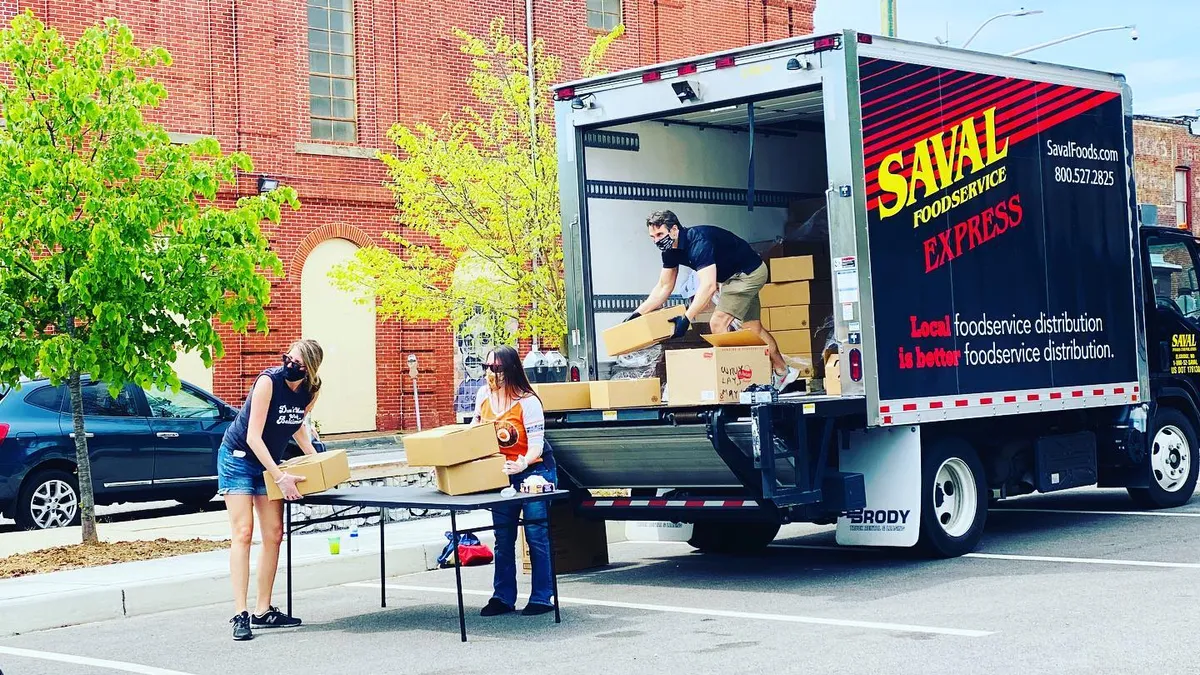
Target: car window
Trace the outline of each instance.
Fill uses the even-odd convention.
[[[55,412],[61,411],[63,395],[67,386],[61,385],[57,387],[51,386],[43,386],[29,393],[25,398],[26,403]]]
[[[153,387],[145,391],[152,417],[163,418],[214,419],[219,418],[219,410],[215,404],[200,396],[185,389],[174,392],[169,389],[161,389],[157,387]]]
[[[136,400],[131,389],[127,387],[122,389],[115,399],[109,394],[107,385],[87,383],[82,388],[82,401],[83,415],[88,416],[133,417],[139,416]]]

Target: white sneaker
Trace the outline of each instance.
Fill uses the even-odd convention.
[[[772,382],[773,386],[777,392],[781,392],[798,379],[800,373],[795,367],[788,366],[786,372],[782,375],[772,371]]]

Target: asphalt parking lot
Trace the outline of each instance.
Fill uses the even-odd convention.
[[[1086,491],[1013,500],[992,511],[979,552],[954,560],[920,561],[902,551],[836,549],[831,528],[790,525],[766,552],[748,557],[705,556],[680,543],[623,543],[611,545],[609,568],[560,577],[564,623],[555,626],[552,616],[482,618],[476,613],[490,594],[491,567],[464,569],[470,642],[459,643],[453,572],[439,571],[388,579],[389,608],[379,609],[377,583],[350,584],[296,595],[296,612],[307,624],[296,630],[258,631],[252,643],[231,642],[227,604],[44,632],[0,640],[0,669],[5,675],[134,672],[152,675],[246,672],[328,673],[494,673],[507,671],[599,673],[702,672],[725,673],[1135,673],[1200,673],[1200,656],[1192,642],[1200,616],[1200,497],[1180,509],[1150,514],[1136,513],[1122,491]]]

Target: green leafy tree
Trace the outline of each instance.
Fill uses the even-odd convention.
[[[378,310],[386,316],[412,321],[449,319],[456,328],[478,315],[481,328],[500,339],[539,337],[560,344],[566,332],[560,204],[550,88],[561,71],[561,60],[546,53],[541,39],[533,43],[536,102],[531,113],[526,46],[505,33],[502,19],[493,20],[486,39],[455,29],[461,51],[473,60],[468,81],[477,104],[443,116],[440,126],[396,124],[387,134],[400,150],[397,154],[381,153],[400,214],[397,219],[422,241],[387,232],[384,236],[402,248],[401,256],[379,246],[360,249],[353,260],[332,272],[338,287],[365,295],[364,301],[378,300]],[[586,75],[598,74],[605,51],[625,30],[620,25],[612,32],[597,39],[580,65]]]
[[[88,28],[72,44],[27,11],[16,16],[0,34],[0,59],[10,76],[0,89],[4,126],[0,128],[0,344],[0,383],[17,384],[22,377],[39,373],[68,386],[73,423],[84,543],[96,541],[93,492],[81,392],[82,375],[107,383],[114,397],[125,384],[179,388],[179,379],[171,367],[179,350],[199,351],[206,365],[223,355],[222,343],[211,321],[214,317],[241,332],[253,326],[264,332],[270,284],[263,271],[283,272],[260,227],[264,219],[278,223],[283,205],[299,208],[295,193],[290,187],[241,199],[229,209],[217,204],[218,187],[253,169],[248,156],[223,153],[214,138],[185,146],[172,144],[165,130],[142,116],[166,97],[166,89],[144,71],[170,65],[170,56],[161,48],[139,49],[130,30],[113,18]]]

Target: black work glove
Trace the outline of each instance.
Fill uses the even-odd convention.
[[[670,339],[676,339],[684,336],[691,324],[690,320],[685,316],[680,316],[676,317],[672,317],[669,321],[676,326]]]
[[[641,315],[639,312],[635,311],[629,315],[623,322],[627,322],[640,317]]]

